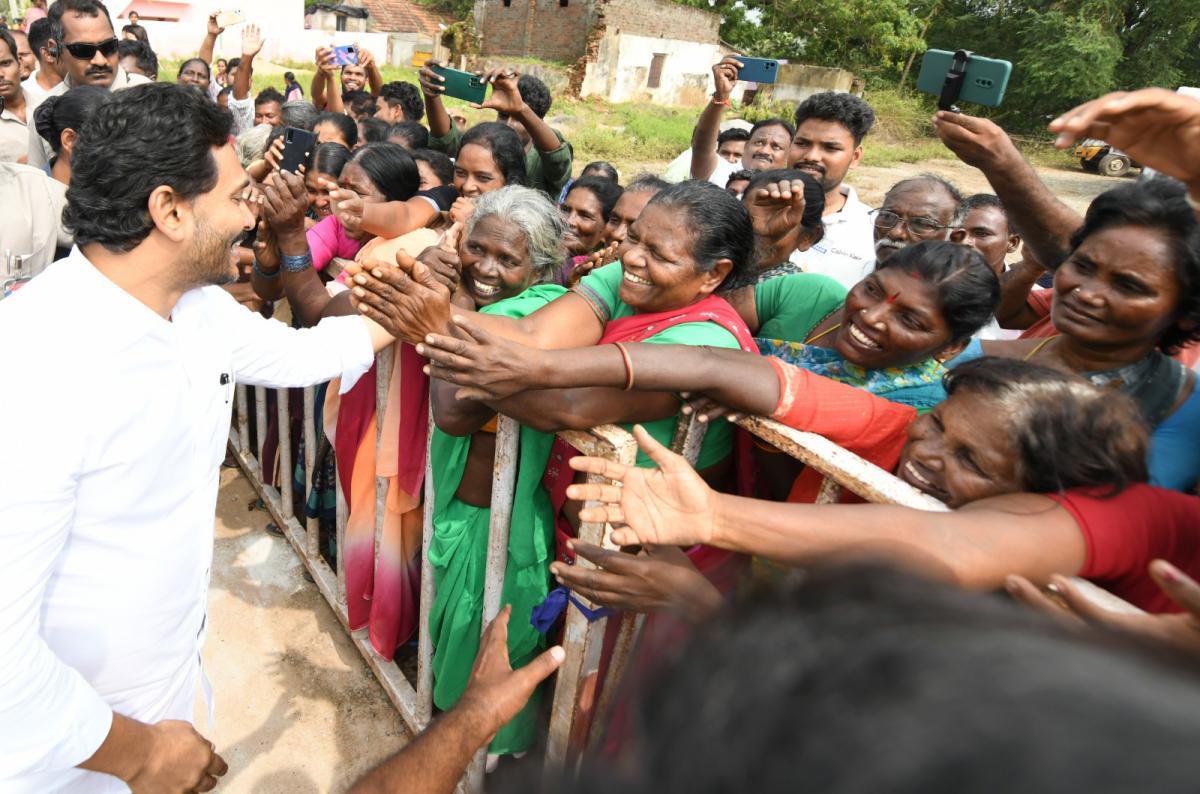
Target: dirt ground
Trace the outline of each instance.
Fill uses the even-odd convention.
[[[887,189],[901,179],[923,173],[934,173],[951,181],[965,193],[992,192],[990,187],[980,171],[955,159],[933,159],[911,164],[903,163],[888,167],[864,166],[852,170],[845,181],[855,188],[861,200],[874,207],[880,204]],[[1100,193],[1133,178],[1136,172],[1125,178],[1104,177],[1068,167],[1061,168],[1037,168],[1039,175],[1055,194],[1067,204],[1082,214],[1092,199]],[[640,173],[661,174],[668,162],[630,162],[621,164],[622,181],[627,182]]]
[[[215,727],[207,727],[207,709],[197,701],[196,727],[213,741],[231,768],[217,790],[231,794],[312,794],[344,791],[355,778],[409,740],[404,725],[315,586],[303,578],[303,567],[287,540],[264,531],[270,516],[262,509],[250,509],[255,493],[237,469],[224,469],[221,476],[212,579],[209,600],[209,632],[204,653],[205,668],[215,691]]]
[[[923,173],[934,173],[954,183],[966,194],[992,191],[983,175],[979,170],[953,159],[935,159],[913,164],[900,164],[888,167],[860,167],[850,172],[846,182],[854,186],[861,200],[872,206],[878,206],[888,188],[901,179]],[[1119,178],[1106,177],[1077,170],[1053,168],[1038,168],[1038,173],[1050,189],[1065,203],[1082,214],[1093,199],[1102,192],[1123,183],[1133,177]]]

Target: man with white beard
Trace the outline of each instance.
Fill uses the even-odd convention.
[[[962,227],[966,210],[963,195],[953,184],[936,175],[925,174],[900,181],[891,187],[873,218],[876,259],[866,264],[860,276],[864,277],[874,270],[877,262],[883,261],[896,251],[910,244],[927,240],[966,241],[966,231]]]

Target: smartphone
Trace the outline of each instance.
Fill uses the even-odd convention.
[[[334,61],[335,65],[339,66],[354,65],[358,65],[358,52],[356,46],[352,45],[338,46],[333,47]]]
[[[480,76],[472,73],[438,65],[430,67],[434,72],[445,79],[443,86],[446,95],[473,103],[480,104],[485,100],[488,87]]]
[[[240,10],[223,10],[216,13],[216,24],[220,27],[225,28],[245,22],[244,16]]]
[[[300,166],[305,165],[314,146],[315,138],[313,133],[302,129],[287,127],[283,135],[284,145],[279,166],[280,170],[285,170],[298,174]]]
[[[779,61],[774,59],[767,59],[736,56],[737,60],[743,64],[742,68],[738,70],[738,80],[766,84],[775,84],[777,77]]]
[[[965,75],[957,101],[964,101],[994,107],[1001,105],[1013,65],[1009,62],[971,54],[967,61]],[[954,64],[954,51],[932,49],[925,52],[917,81],[918,90],[937,96],[941,95],[946,76]]]

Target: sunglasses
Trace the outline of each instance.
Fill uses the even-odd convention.
[[[84,43],[65,43],[64,48],[75,58],[81,60],[92,60],[98,51],[106,58],[112,57],[118,51],[119,43],[118,38],[114,37],[96,44]]]

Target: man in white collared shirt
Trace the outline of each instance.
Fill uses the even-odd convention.
[[[231,246],[255,223],[247,178],[228,142],[230,117],[199,92],[177,85],[153,84],[123,92],[102,108],[77,142],[65,221],[74,231],[78,248],[0,304],[0,335],[12,343],[5,349],[0,407],[5,426],[0,473],[0,791],[11,792],[208,791],[226,768],[213,747],[190,724],[200,667],[219,469],[225,450],[236,382],[291,387],[341,376],[344,389],[355,382],[390,338],[375,324],[357,316],[331,318],[300,332],[246,311],[218,286],[237,274]],[[312,265],[285,261],[290,269]]]
[[[117,48],[119,43],[106,7],[95,0],[56,0],[50,12],[51,31],[50,54],[56,57],[64,80],[46,93],[30,108],[28,163],[36,167],[46,167],[52,155],[51,150],[38,134],[33,119],[37,108],[46,97],[63,94],[76,85],[91,84],[114,91],[150,82],[147,77],[129,73],[119,66]]]
[[[47,17],[35,21],[28,33],[29,42],[37,61],[37,68],[22,84],[34,108],[63,80],[54,60],[48,53],[50,31],[52,24]]]
[[[862,141],[874,123],[874,110],[861,98],[842,92],[822,92],[809,97],[796,108],[796,130],[789,159],[791,167],[808,172],[820,181],[825,192],[824,237],[807,251],[794,254],[792,260],[803,266],[805,271],[818,273],[835,279],[848,289],[855,285],[865,264],[874,260],[873,228],[869,208],[859,200],[854,190],[843,182],[849,170],[857,166],[863,155]]]

